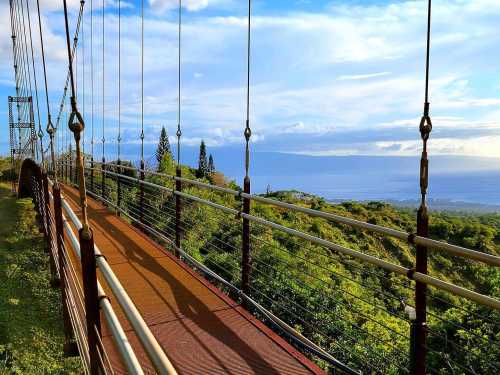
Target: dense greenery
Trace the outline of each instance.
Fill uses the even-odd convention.
[[[366,373],[407,374],[410,325],[403,306],[413,304],[414,285],[411,281],[277,230],[252,223],[252,296],[309,338],[331,352],[335,357]],[[450,294],[429,287],[428,310],[429,338],[429,373],[450,374],[498,374],[500,351],[500,314]],[[182,224],[184,250],[236,285],[241,282],[241,220],[217,209],[183,197]],[[405,242],[358,230],[344,225],[292,211],[252,202],[252,214],[262,218],[407,267],[413,267],[415,260],[415,249]],[[431,237],[500,256],[500,214],[480,215],[432,212],[430,218]],[[381,202],[331,204],[316,196],[294,191],[271,192],[265,194],[271,198],[305,207],[341,215],[409,232],[415,232],[415,210],[399,209]],[[429,274],[500,299],[500,270],[435,251],[430,251]],[[144,221],[167,238],[173,239],[175,200],[173,194],[145,185],[146,210]],[[241,209],[241,201],[238,197],[192,186],[184,183],[183,192],[235,209]],[[137,183],[128,179],[120,179],[122,191],[121,209],[138,218],[139,189]],[[109,174],[106,178],[106,200],[117,203],[117,178]],[[219,173],[199,179],[205,182],[240,190],[237,184],[227,180]],[[165,155],[158,168],[165,174],[174,176],[176,167],[171,155]],[[171,178],[146,173],[147,180],[170,188],[174,186]],[[198,169],[182,166],[182,177],[196,180]],[[94,190],[100,194],[101,175],[96,171]]]
[[[404,304],[413,305],[414,284],[406,279],[273,229],[252,223],[252,296],[304,334],[327,349],[338,358],[366,373],[381,372],[387,374],[407,373],[410,324],[404,310]],[[433,373],[451,374],[472,373],[488,374],[495,373],[500,352],[499,314],[452,295],[429,288],[429,366]],[[233,216],[224,214],[219,210],[188,199],[183,199],[183,249],[237,286],[240,282],[241,221]],[[358,230],[330,221],[254,202],[251,207],[253,214],[271,221],[407,267],[413,267],[415,260],[415,249],[405,242]],[[430,227],[431,237],[500,256],[500,215],[462,215],[432,212]],[[318,197],[298,192],[269,192],[269,197],[301,206],[345,216],[414,233],[416,212],[410,210],[401,210],[380,202],[330,204]],[[429,273],[441,279],[500,298],[500,270],[435,251],[430,251]],[[174,231],[175,198],[169,193],[146,186],[146,223],[172,240]],[[237,197],[183,184],[183,191],[230,208],[241,209],[241,202]],[[138,186],[128,183],[123,191],[122,208],[137,218]],[[206,177],[200,180],[240,190],[235,182],[228,182],[219,174],[217,179]],[[146,180],[173,188],[172,179],[155,175],[147,175]],[[161,162],[160,170],[169,175],[175,174],[175,163],[168,157]],[[110,201],[116,201],[116,180],[108,178],[106,183]],[[188,179],[196,179],[199,171],[183,165],[181,174]]]
[[[17,200],[10,192],[10,185],[0,184],[0,323],[0,374],[81,374],[79,358],[65,358],[62,351],[63,345],[63,334],[60,311],[60,291],[49,286],[49,273],[48,256],[43,249],[43,239],[35,223],[35,214],[31,201],[27,199]]]

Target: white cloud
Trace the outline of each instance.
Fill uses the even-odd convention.
[[[428,142],[429,153],[433,155],[462,155],[488,157],[500,157],[500,136],[481,136],[483,137],[463,138],[433,138]],[[401,141],[396,141],[376,142],[375,145],[378,150],[378,153],[388,155],[417,155],[421,152],[422,146],[421,141],[415,140],[416,141],[403,140]]]
[[[149,0],[150,5],[152,9],[156,12],[161,13],[165,13],[165,12],[173,9],[177,9],[179,5],[179,0]],[[189,11],[197,11],[201,10],[205,8],[209,5],[209,0],[183,0],[183,7]]]
[[[406,1],[374,6],[335,5],[330,11],[321,13],[287,12],[267,14],[256,12],[253,18],[251,110],[251,125],[254,132],[253,141],[284,143],[291,137],[302,134],[319,135],[365,130],[364,139],[339,148],[336,152],[410,153],[412,149],[407,137],[410,128],[418,145],[418,121],[423,108],[423,92],[425,25],[425,1]],[[447,131],[440,139],[453,139],[453,132],[470,128],[492,131],[500,129],[500,99],[497,95],[499,84],[493,62],[500,58],[497,48],[497,25],[500,18],[500,2],[492,0],[438,0],[434,3],[431,72],[431,112],[436,132]],[[202,138],[219,145],[241,141],[245,115],[245,94],[246,18],[227,12],[228,16],[207,16],[202,12],[193,17],[186,17],[183,38],[183,88],[182,101],[184,134],[195,143]],[[145,35],[145,123],[176,125],[177,73],[177,26],[174,19],[154,17],[146,12]],[[137,9],[122,16],[122,124],[131,142],[136,137],[140,116],[140,21]],[[49,86],[53,94],[52,107],[56,108],[63,85],[67,58],[63,36],[59,0],[42,0],[43,24],[49,70]],[[106,16],[106,111],[109,139],[115,138],[117,110],[117,16],[110,11]],[[8,57],[0,61],[0,82],[12,82],[11,48],[8,6],[3,1],[0,5],[0,55]],[[94,20],[95,126],[101,127],[101,20],[99,16]],[[86,108],[87,118],[90,110],[89,9],[87,0],[84,20],[87,64]],[[231,0],[185,0],[186,10],[195,11],[228,4]],[[153,11],[159,13],[175,10],[178,1],[149,0]],[[484,152],[480,147],[454,147],[443,140],[439,152]],[[375,143],[372,138],[387,129],[405,133],[400,142],[393,140],[398,136]],[[80,0],[70,0],[73,18]],[[118,0],[107,0],[107,7],[115,8]],[[488,138],[481,140],[493,147],[496,141]],[[94,0],[94,7],[100,6],[100,0]],[[323,152],[313,148],[309,152]],[[39,55],[37,42],[35,54]]]
[[[351,80],[361,80],[374,78],[386,76],[390,74],[389,72],[380,72],[376,73],[361,74],[349,75],[342,75],[338,77],[339,82],[340,81]]]

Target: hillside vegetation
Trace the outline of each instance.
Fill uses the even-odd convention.
[[[44,252],[43,239],[37,228],[33,206],[29,199],[18,200],[10,193],[10,186],[0,182],[0,356],[0,374],[10,375],[17,374],[81,374],[79,358],[63,358],[63,334],[60,310],[61,299],[59,290],[50,287],[49,256]]]
[[[414,304],[414,282],[275,229],[252,222],[251,229],[252,272],[251,277],[251,294],[253,298],[342,361],[363,373],[402,374],[409,373],[410,325],[404,306]],[[428,370],[432,374],[499,374],[500,342],[500,313],[430,287],[428,300],[429,350]],[[241,219],[187,198],[182,198],[182,249],[237,286],[241,284]],[[412,267],[415,262],[415,248],[405,242],[360,230],[304,214],[253,202],[252,214],[270,221],[406,267]],[[430,216],[430,237],[500,256],[500,214],[481,215],[432,212]],[[329,204],[319,197],[294,191],[267,192],[268,197],[300,206],[337,214],[413,233],[416,229],[416,211],[399,209],[382,202]],[[500,299],[500,270],[430,249],[429,273],[438,278]],[[145,222],[170,240],[174,239],[175,199],[170,192],[146,186]],[[236,196],[182,184],[184,192],[230,208],[241,209],[241,200]],[[122,195],[121,209],[133,217],[138,218],[139,191],[137,182],[121,178]],[[219,173],[212,173],[201,181],[240,190],[239,186]],[[107,174],[105,194],[108,201],[117,203],[117,178]],[[175,174],[175,164],[167,154],[158,167],[160,171],[170,175]],[[172,179],[148,173],[146,180],[172,188]],[[197,170],[182,165],[182,177],[196,179]],[[86,185],[100,195],[101,174],[95,172],[95,185]],[[138,177],[133,171],[128,171],[128,177]],[[107,170],[116,171],[116,167],[106,166]],[[319,366],[327,368],[325,363],[318,361]]]
[[[405,305],[414,305],[414,285],[411,281],[275,229],[251,223],[252,258],[251,293],[256,300],[344,362],[365,373],[404,374],[409,366],[410,326],[408,317],[404,311]],[[447,293],[429,288],[428,308],[429,338],[429,372],[444,374],[487,374],[498,373],[500,353],[500,317],[498,313]],[[241,283],[241,221],[217,209],[183,197],[182,223],[183,249],[235,285]],[[253,202],[252,214],[273,222],[406,267],[415,265],[415,248],[405,242],[360,230],[304,214]],[[432,212],[430,222],[430,237],[500,256],[500,214],[483,215],[439,213]],[[416,229],[416,211],[399,209],[380,202],[330,204],[317,197],[302,192],[268,192],[268,197],[305,207],[341,215],[413,233]],[[430,251],[429,273],[444,280],[500,299],[500,270],[462,259],[437,251]],[[170,239],[174,237],[175,200],[171,193],[146,186],[146,223]],[[183,192],[235,209],[241,209],[241,202],[237,197],[184,184]],[[123,180],[122,210],[138,218],[138,189],[136,184]],[[216,173],[200,180],[239,190],[237,183],[225,181],[224,175]],[[116,203],[116,178],[107,177],[107,199]],[[171,175],[175,174],[175,163],[166,155],[158,170]],[[148,174],[146,180],[173,188],[172,179]],[[181,174],[188,179],[196,179],[196,170],[183,165]]]

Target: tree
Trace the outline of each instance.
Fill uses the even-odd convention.
[[[271,194],[271,188],[270,184],[268,184],[266,190],[266,195],[268,198]]]
[[[157,149],[155,154],[158,165],[159,166],[163,159],[165,155],[173,156],[172,155],[167,133],[165,127],[162,127],[162,128]]]
[[[212,154],[209,155],[208,166],[208,173],[209,175],[213,175],[215,171],[215,167],[213,158]]]
[[[198,168],[196,174],[198,178],[208,177],[208,167],[206,151],[206,147],[204,141],[202,140],[200,145],[199,158]]]

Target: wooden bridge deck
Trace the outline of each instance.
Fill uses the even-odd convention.
[[[89,220],[94,232],[95,242],[104,255],[160,344],[180,374],[323,374],[321,370],[236,303],[141,232],[113,213],[97,201],[89,199]],[[125,316],[110,291],[106,290],[107,294],[146,373],[155,372]],[[103,340],[117,373],[126,373],[109,333],[103,323]],[[63,194],[74,211],[79,214],[77,190],[64,185]],[[101,281],[105,290],[106,284]]]

